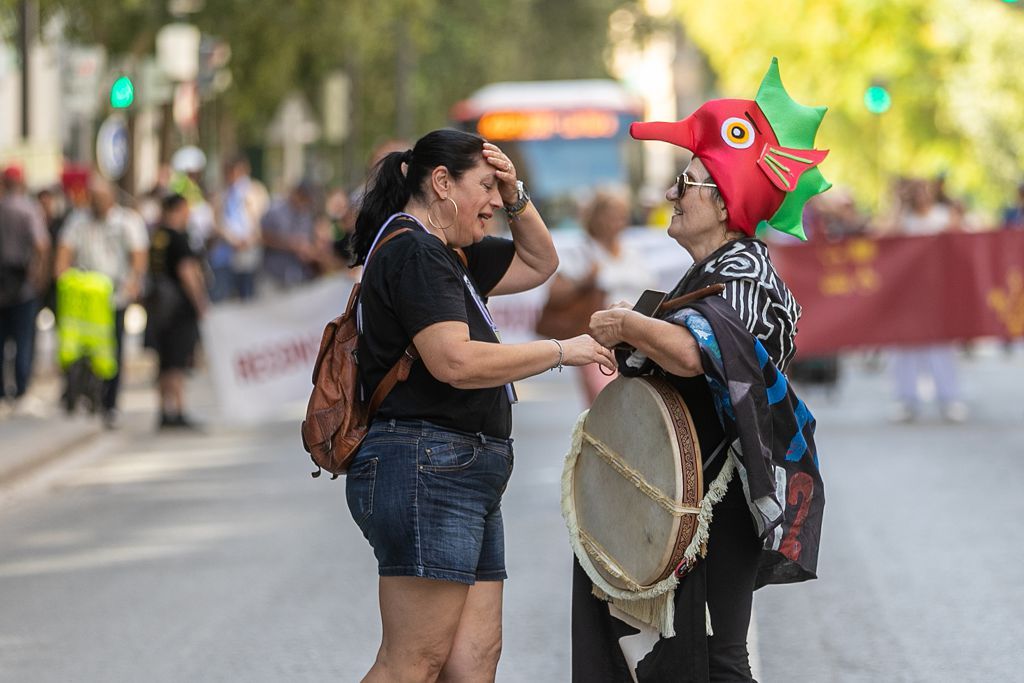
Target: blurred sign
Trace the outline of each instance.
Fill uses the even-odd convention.
[[[166,75],[173,81],[183,82],[195,79],[199,68],[199,50],[201,38],[201,34],[198,28],[189,24],[177,22],[163,26],[158,33],[156,39],[156,50],[158,63]]]
[[[615,136],[619,129],[619,119],[615,113],[597,110],[576,110],[572,111],[514,111],[494,112],[483,115],[478,122],[477,128],[480,135],[491,140],[537,140],[558,137],[567,139],[588,138],[606,138]]]
[[[123,115],[113,114],[106,118],[98,130],[96,145],[96,159],[98,168],[103,176],[110,180],[115,181],[120,179],[126,171],[130,152],[130,142],[126,123]]]
[[[173,96],[173,85],[154,58],[146,58],[141,63],[139,71],[139,80],[138,95],[141,102],[144,106],[156,106],[170,102]]]
[[[197,126],[199,101],[197,87],[195,82],[183,82],[175,86],[172,107],[172,117],[176,125],[183,131],[193,130]]]
[[[349,110],[350,106],[350,80],[345,72],[337,71],[332,73],[325,79],[323,87],[322,117],[323,121],[323,133],[325,141],[330,144],[337,144],[342,142],[348,137],[350,126]]]
[[[1024,337],[1024,231],[999,231],[983,233],[951,233],[929,236],[848,239],[840,242],[796,245],[772,245],[771,254],[777,268],[803,308],[796,344],[800,354],[830,354],[846,348],[899,345],[920,345],[990,336],[1005,338]]]
[[[62,104],[68,111],[85,115],[92,115],[96,110],[101,98],[101,88],[100,83],[104,70],[106,59],[105,50],[101,47],[73,47],[68,49],[62,81],[65,90]]]

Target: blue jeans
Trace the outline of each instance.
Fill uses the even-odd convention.
[[[512,441],[446,430],[421,420],[375,421],[352,463],[347,476],[346,495],[351,514],[375,552],[380,576],[414,576],[472,584],[478,581],[505,580],[505,572],[503,527],[500,502],[513,468]]]
[[[0,399],[8,394],[6,387],[4,368],[5,360],[4,348],[8,339],[12,340],[15,346],[14,367],[15,389],[13,397],[18,398],[25,394],[29,385],[34,355],[35,327],[37,308],[37,301],[33,299],[22,303],[0,307]]]

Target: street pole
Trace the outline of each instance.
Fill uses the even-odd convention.
[[[18,48],[20,53],[21,73],[21,138],[27,142],[30,132],[30,93],[31,71],[30,67],[31,57],[31,38],[35,34],[36,12],[35,0],[19,0],[19,17]]]

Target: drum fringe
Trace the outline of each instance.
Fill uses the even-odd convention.
[[[585,411],[579,416],[573,431],[570,449],[567,455],[561,483],[562,512],[569,531],[570,544],[581,566],[591,580],[593,594],[600,599],[612,602],[619,609],[640,621],[658,629],[661,635],[666,638],[674,637],[675,589],[680,582],[675,571],[664,580],[640,592],[626,591],[609,584],[597,570],[581,542],[579,526],[572,503],[573,475],[576,461],[582,449],[583,427],[589,411]],[[701,502],[697,531],[684,552],[681,565],[694,562],[706,554],[709,529],[713,516],[713,506],[723,499],[736,468],[732,458],[728,458]],[[706,607],[706,630],[708,635],[712,635],[712,626],[709,612]]]

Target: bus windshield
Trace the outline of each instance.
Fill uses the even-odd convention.
[[[639,118],[639,106],[634,98],[615,82],[604,80],[499,83],[487,86],[453,108],[452,117],[458,127],[477,133],[498,145],[515,163],[521,179],[527,183],[531,196],[551,227],[574,222],[577,204],[597,187],[609,185],[627,186],[631,184],[631,147],[627,144],[629,123]]]

